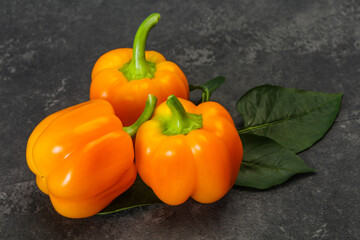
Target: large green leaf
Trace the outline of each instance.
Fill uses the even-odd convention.
[[[241,97],[237,103],[237,108],[244,121],[244,128],[239,130],[239,134],[250,133],[271,138],[279,143],[295,152],[300,152],[310,147],[324,135],[331,126],[336,117],[340,107],[342,94],[330,94],[317,92],[313,92],[268,85],[263,85],[254,88]]]
[[[158,203],[162,203],[150,188],[138,177],[134,184],[126,191],[118,197],[104,209],[98,214],[107,214],[116,212],[124,210],[135,207],[148,205]]]
[[[242,163],[235,185],[240,186],[245,186],[260,189],[265,189],[283,183],[295,174],[302,173],[313,172],[314,170],[307,166],[296,154],[282,146],[273,140],[265,137],[249,134],[243,134],[241,137],[244,149],[244,155]]]

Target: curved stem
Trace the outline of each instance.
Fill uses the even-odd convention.
[[[193,85],[189,84],[189,90],[192,91],[196,89],[200,89],[202,92],[202,97],[201,102],[205,102],[210,101],[210,98],[213,92],[218,88],[226,81],[225,77],[221,76],[219,76],[203,84],[199,85]]]
[[[138,29],[134,39],[133,46],[133,53],[132,60],[127,64],[126,64],[120,69],[128,80],[135,80],[145,78],[150,78],[154,77],[155,67],[155,63],[147,62],[145,56],[145,49],[146,41],[149,31],[156,25],[160,18],[160,13],[153,13],[146,18],[141,24]]]
[[[197,114],[195,114],[187,113],[180,101],[177,99],[175,95],[170,95],[172,96],[169,96],[166,103],[171,111],[172,115],[171,117],[168,121],[166,125],[167,126],[165,130],[164,129],[163,134],[168,135],[188,134],[190,132],[194,130],[198,129],[202,127],[202,116]]]
[[[128,133],[131,137],[134,137],[137,131],[142,124],[151,118],[155,109],[157,101],[157,99],[154,95],[150,94],[149,93],[145,106],[145,108],[141,115],[137,120],[136,122],[131,125],[127,127],[123,127],[123,130]]]
[[[145,55],[145,50],[146,40],[149,32],[158,22],[160,18],[160,14],[158,13],[154,13],[150,15],[142,22],[135,36],[133,44],[133,58],[132,63],[135,67],[137,69],[141,69],[146,62]]]

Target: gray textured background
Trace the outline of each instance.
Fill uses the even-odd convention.
[[[35,1],[0,0],[0,7],[0,161],[0,239],[360,239],[359,175],[360,115],[360,2],[348,0],[340,1],[287,1],[215,1],[104,1],[98,0],[84,1]],[[54,211],[48,198],[37,189],[34,176],[26,166],[25,151],[27,139],[34,128],[43,118],[54,112],[87,100],[92,66],[98,57],[111,49],[130,46],[139,23],[151,12],[162,13],[162,19],[149,35],[147,48],[161,52],[169,60],[176,62],[184,71],[190,83],[201,83],[219,75],[225,76],[229,80],[213,95],[213,100],[221,102],[232,114],[237,123],[241,120],[235,111],[235,104],[239,97],[255,85],[268,84],[333,93],[344,92],[341,110],[333,126],[325,137],[313,147],[299,155],[309,166],[318,169],[317,173],[294,177],[284,184],[266,191],[260,191],[242,188],[233,189],[222,199],[214,204],[202,205],[190,200],[181,206],[156,205],[136,208],[110,215],[74,220],[62,217]]]

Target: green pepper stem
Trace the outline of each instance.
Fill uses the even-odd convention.
[[[169,108],[170,109],[172,114],[171,118],[167,121],[166,126],[163,132],[163,134],[168,135],[176,135],[181,134],[185,135],[194,130],[198,129],[202,127],[202,115],[187,113],[180,101],[177,99],[175,95],[170,95],[172,96],[169,96],[166,103]]]
[[[123,66],[120,70],[125,76],[129,81],[141,79],[146,78],[150,78],[154,77],[154,74],[156,70],[155,63],[147,62],[145,56],[145,49],[146,41],[149,31],[156,25],[160,18],[160,13],[153,13],[146,18],[141,24],[138,29],[134,39],[133,46],[133,53],[132,60],[128,63]]]
[[[123,130],[128,133],[131,137],[134,137],[138,130],[141,125],[145,122],[151,118],[155,109],[157,101],[157,99],[154,95],[150,94],[149,93],[145,106],[144,110],[136,122],[131,125],[127,127],[123,127]]]

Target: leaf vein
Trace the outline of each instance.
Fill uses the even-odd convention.
[[[267,123],[262,124],[250,127],[245,128],[237,131],[239,132],[237,133],[241,134],[250,132],[254,130],[265,128],[269,126],[272,126],[283,122],[288,120],[292,120],[298,118],[299,118],[312,113],[320,109],[334,101],[336,101],[336,99],[331,100],[323,104],[318,107],[311,110],[298,115],[281,119]]]
[[[299,173],[300,172],[294,171],[295,170],[289,168],[277,167],[266,165],[252,163],[246,162],[243,161],[242,164],[243,165],[251,167],[262,168],[266,168],[276,170],[281,170],[295,173]]]

